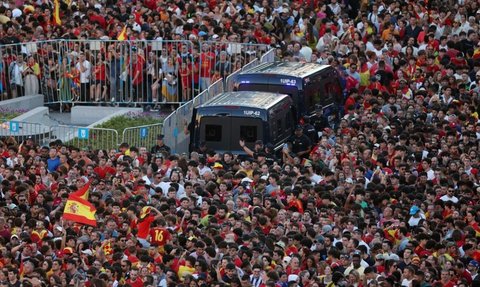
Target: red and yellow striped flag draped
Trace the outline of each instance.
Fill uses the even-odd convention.
[[[88,183],[87,183],[81,188],[74,192],[69,195],[69,197],[72,196],[78,197],[84,199],[84,200],[88,200],[89,194],[89,189],[91,182],[90,180]]]
[[[96,226],[96,219],[95,217],[96,209],[93,204],[86,200],[77,196],[70,195],[67,201],[65,206],[63,218],[67,220],[70,220],[78,223],[82,223],[87,225]]]
[[[127,38],[126,32],[127,26],[126,24],[120,33],[117,38],[117,40],[122,41],[126,40]]]
[[[59,0],[54,0],[54,14],[53,14],[55,23],[58,27],[59,26],[63,23],[62,22],[60,18],[60,5]]]

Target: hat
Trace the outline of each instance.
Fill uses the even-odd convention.
[[[288,276],[288,282],[295,281],[297,281],[299,277],[297,276],[299,275],[291,274]]]
[[[282,262],[287,265],[290,263],[291,259],[291,258],[292,257],[286,256],[284,257]]]
[[[469,263],[469,265],[471,265],[475,267],[476,268],[480,267],[479,266],[479,265],[478,261],[474,260],[471,260]]]
[[[315,237],[315,241],[320,243],[324,243],[324,239],[325,240],[323,236],[321,235],[319,235]]]
[[[279,241],[274,245],[279,247],[281,247],[279,248],[285,249],[286,246],[284,242],[283,241]]]
[[[400,259],[398,255],[397,254],[393,254],[393,253],[389,255],[387,259],[393,261],[399,261]]]
[[[414,205],[414,206],[411,207],[410,210],[409,214],[411,215],[415,215],[416,213],[420,211],[420,208]]]
[[[247,177],[246,177],[241,180],[242,184],[244,182],[249,182],[249,183],[253,182],[253,180]]]
[[[157,140],[163,140],[164,139],[164,135],[163,134],[159,134],[158,136],[157,134]]]
[[[187,23],[192,24],[195,22],[193,19],[189,19],[188,18]]]
[[[17,18],[21,16],[22,16],[22,11],[20,9],[16,8],[12,10],[12,16],[13,18]]]
[[[208,34],[206,32],[202,31],[201,30],[198,34],[198,36],[203,37],[201,36],[205,36]]]
[[[73,254],[73,249],[70,247],[65,247],[63,250],[63,254]]]
[[[84,254],[89,255],[87,256],[92,256],[93,254],[92,250],[88,249],[84,250],[82,250],[81,253]]]
[[[324,225],[322,228],[322,232],[323,234],[328,233],[332,231],[332,227],[329,225]]]
[[[353,182],[352,178],[348,177],[350,178],[346,178],[345,181],[346,183],[353,184]]]
[[[190,236],[189,238],[188,236],[188,241],[196,241],[197,238],[194,236]]]
[[[296,130],[303,130],[303,129],[302,125],[297,125],[295,129]]]
[[[14,237],[15,238],[19,239],[18,235],[15,234],[11,235],[11,239],[10,237],[11,241]]]
[[[218,39],[219,37],[219,35],[218,34],[214,34],[212,37],[212,39]]]
[[[150,212],[151,211],[151,207],[150,206],[147,206],[143,207],[140,214],[140,218],[142,219],[146,217]]]
[[[217,162],[216,161],[213,167],[214,168],[223,169],[223,165],[221,163]]]
[[[384,260],[385,258],[383,254],[377,254],[375,257],[376,260]]]
[[[413,262],[411,263],[415,263],[419,264],[421,260],[420,259],[418,256],[414,256],[411,261]]]

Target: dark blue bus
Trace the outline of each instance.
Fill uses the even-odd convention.
[[[321,105],[324,110],[324,115],[330,115],[341,110],[340,106],[344,105],[344,100],[337,70],[331,66],[312,63],[286,62],[274,62],[259,65],[236,76],[234,87],[235,91],[259,91],[290,95],[297,110],[297,118],[314,114],[316,105]]]
[[[235,154],[245,154],[244,150],[239,145],[239,140],[243,139],[248,147],[253,148],[255,141],[261,140],[265,143],[272,143],[277,150],[293,133],[296,120],[292,99],[287,95],[283,95],[271,93],[243,91],[244,92],[227,92],[219,95],[204,104],[194,108],[192,118],[193,125],[190,132],[190,147],[196,147],[203,142],[210,149],[220,152],[230,151]]]

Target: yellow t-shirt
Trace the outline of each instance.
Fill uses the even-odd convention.
[[[180,266],[177,274],[181,282],[182,281],[183,283],[185,276],[193,274],[195,272],[195,268],[194,267],[190,267],[183,265],[181,266]]]

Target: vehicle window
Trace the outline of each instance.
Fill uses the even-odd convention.
[[[205,128],[205,140],[208,141],[221,141],[222,137],[222,126],[220,125],[206,125]]]
[[[257,126],[242,126],[244,125],[240,126],[240,138],[242,138],[247,142],[255,142],[257,139]]]

